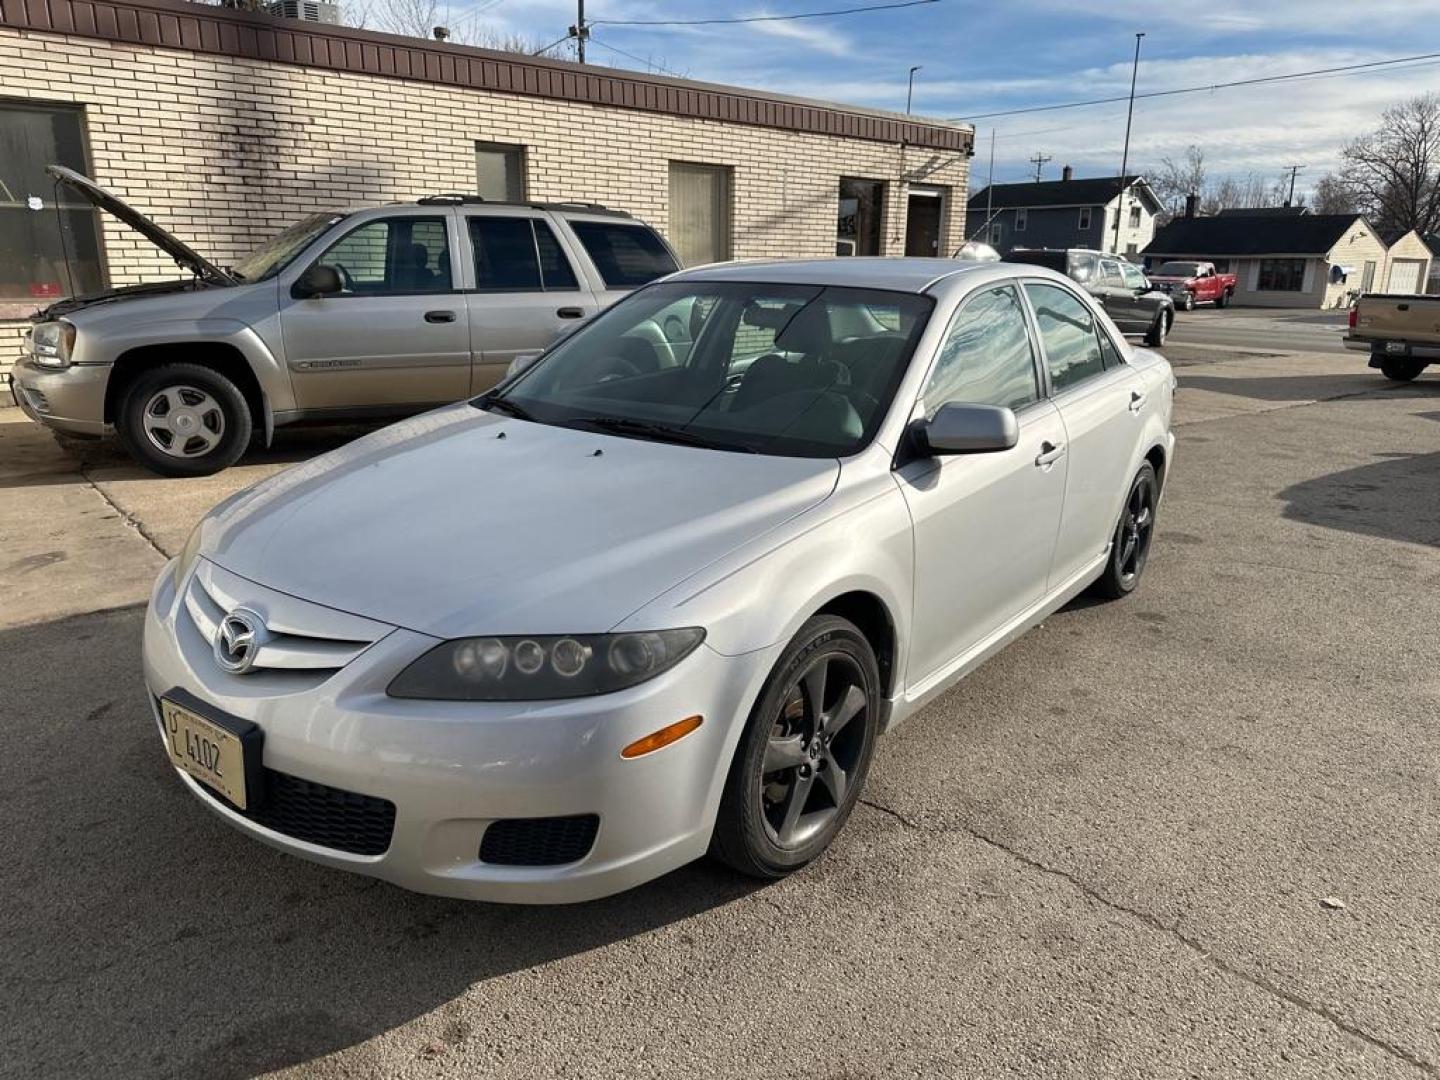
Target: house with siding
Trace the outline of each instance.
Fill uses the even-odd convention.
[[[948,253],[963,244],[973,128],[908,115],[514,53],[504,53],[178,0],[0,0],[0,378],[17,356],[30,313],[69,294],[175,278],[176,266],[139,236],[52,183],[44,166],[59,163],[92,177],[218,264],[228,265],[307,214],[358,204],[406,201],[437,192],[476,192],[491,200],[593,202],[629,212],[665,233],[687,264],[736,258]]]
[[[1390,245],[1360,216],[1266,211],[1248,213],[1236,209],[1216,216],[1193,216],[1193,202],[1188,213],[1161,227],[1143,253],[1147,269],[1173,259],[1212,261],[1220,271],[1237,275],[1234,303],[1257,306],[1326,309],[1346,306],[1353,293],[1369,291],[1420,291],[1428,274],[1430,258],[1421,238],[1411,232]]]
[[[1155,217],[1164,209],[1146,181],[1138,175],[1077,179],[1067,164],[1060,180],[990,185],[971,196],[968,210],[969,238],[988,243],[1004,254],[1018,248],[1086,248],[1135,256],[1154,235]],[[1118,244],[1115,227],[1119,218]]]

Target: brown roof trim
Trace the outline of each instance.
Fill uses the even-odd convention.
[[[739,88],[648,75],[525,55],[492,51],[233,10],[184,0],[0,0],[0,26],[211,54],[284,63],[452,86],[883,142],[964,153],[973,151],[972,128],[914,121],[902,115],[768,94]]]

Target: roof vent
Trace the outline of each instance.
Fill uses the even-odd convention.
[[[267,9],[270,15],[280,17],[336,25],[340,23],[340,4],[321,0],[272,0]]]
[[[1062,169],[1061,180],[1067,182],[1073,180],[1073,167],[1067,163]]]

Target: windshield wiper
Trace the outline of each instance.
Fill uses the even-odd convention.
[[[478,399],[476,403],[479,407],[492,411],[504,413],[518,419],[535,422],[539,422],[529,411],[507,398],[490,395],[485,395]]]
[[[743,444],[720,441],[679,428],[659,423],[622,417],[599,416],[579,418],[570,423],[589,426],[614,434],[715,450],[755,453],[754,449]]]

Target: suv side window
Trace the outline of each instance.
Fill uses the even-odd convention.
[[[1024,286],[1034,310],[1053,390],[1059,392],[1105,371],[1095,317],[1089,307],[1069,291],[1048,283],[1030,282]]]
[[[1120,263],[1108,259],[1101,262],[1103,278],[1102,284],[1109,288],[1123,288],[1123,281]]]
[[[522,217],[468,216],[467,222],[474,255],[477,288],[482,291],[551,291],[574,290],[580,288],[575,273],[549,226],[542,220]]]
[[[1120,264],[1125,287],[1138,290],[1146,288],[1147,284],[1146,278],[1140,269],[1127,262]]]
[[[954,401],[1019,408],[1038,399],[1033,346],[1019,297],[1013,286],[1003,285],[982,290],[968,300],[952,321],[921,395],[928,419],[943,405]]]
[[[1098,272],[1098,260],[1094,254],[1087,252],[1072,252],[1068,254],[1067,265],[1067,275],[1077,282],[1092,286],[1098,283],[1096,279]]]
[[[570,220],[569,225],[598,269],[606,286],[611,289],[634,288],[678,270],[678,266],[660,238],[650,229],[644,225]]]
[[[339,273],[346,293],[357,295],[379,295],[453,291],[447,224],[445,217],[399,216],[371,220],[350,231],[327,250],[318,260],[319,264],[334,267]]]

